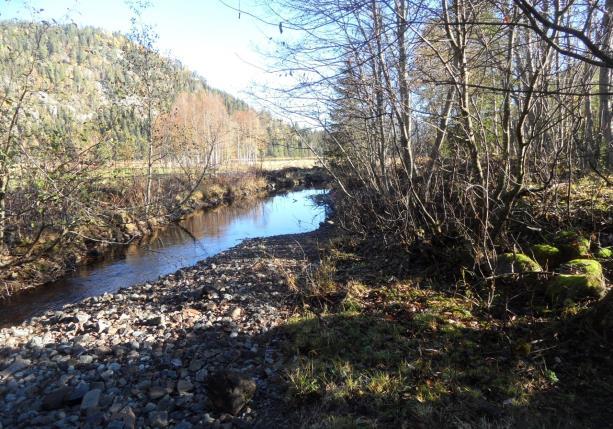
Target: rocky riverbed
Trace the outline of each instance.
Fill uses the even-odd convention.
[[[251,240],[194,266],[165,277],[154,283],[138,285],[115,293],[91,298],[0,331],[0,428],[61,427],[104,427],[113,428],[158,427],[193,428],[208,427],[288,427],[283,398],[281,335],[277,329],[292,314],[292,299],[286,283],[287,273],[300,271],[316,253],[317,244],[326,234],[325,227],[311,233]]]

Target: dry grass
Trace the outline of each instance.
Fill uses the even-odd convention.
[[[287,168],[301,168],[308,169],[319,165],[317,159],[313,157],[314,158],[266,158],[258,160],[255,164],[230,163],[222,166],[217,169],[217,171],[224,172],[257,170],[264,171],[275,171]]]

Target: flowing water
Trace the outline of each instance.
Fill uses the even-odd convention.
[[[316,229],[325,218],[325,208],[314,203],[313,196],[326,192],[322,190],[302,190],[262,200],[222,207],[209,211],[199,211],[179,223],[170,225],[147,238],[146,243],[134,243],[112,252],[103,260],[80,268],[57,281],[17,294],[0,304],[0,326],[10,326],[49,310],[59,309],[65,304],[77,302],[87,297],[115,291],[122,287],[155,280],[160,276],[174,272],[180,268],[193,265],[198,261],[227,249],[248,238],[307,232]]]

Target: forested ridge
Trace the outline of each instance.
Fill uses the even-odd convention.
[[[5,21],[0,23],[0,74],[7,81],[14,71],[15,63],[10,60],[14,52],[36,53],[35,73],[32,77],[35,91],[32,95],[31,105],[23,112],[31,119],[21,122],[20,126],[33,136],[46,132],[65,135],[79,128],[83,140],[92,140],[98,135],[112,134],[110,140],[96,149],[100,151],[108,151],[113,160],[129,161],[143,158],[143,119],[128,99],[119,102],[123,91],[138,79],[122,62],[122,46],[129,42],[125,35],[114,33],[91,27],[79,27],[73,24],[55,25]],[[178,60],[169,60],[177,73],[178,85],[177,92],[195,93],[203,92],[220,101],[211,108],[223,108],[229,127],[238,127],[233,122],[240,122],[240,116],[253,115],[257,116],[259,139],[258,155],[270,157],[281,156],[285,157],[310,156],[310,152],[302,142],[294,137],[295,132],[290,125],[264,111],[258,112],[242,100],[207,85],[205,78],[187,69]],[[41,32],[41,40],[31,37],[35,32]]]

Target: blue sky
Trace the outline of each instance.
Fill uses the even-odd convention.
[[[264,25],[243,13],[240,20],[236,11],[223,5],[219,0],[152,0],[152,6],[145,14],[146,21],[154,25],[159,35],[159,49],[180,60],[189,68],[196,71],[206,78],[210,85],[241,97],[247,97],[246,92],[253,82],[262,83],[271,78],[260,69],[264,67],[264,59],[256,51],[270,49],[272,42],[268,39],[280,36],[277,27]],[[128,32],[130,24],[130,11],[123,0],[0,0],[0,19],[28,18],[27,5],[45,10],[41,13],[43,18],[66,22],[72,21],[81,26],[91,25],[111,31]],[[257,12],[254,0],[241,0],[241,8]],[[227,4],[237,7],[240,0],[225,0]]]

